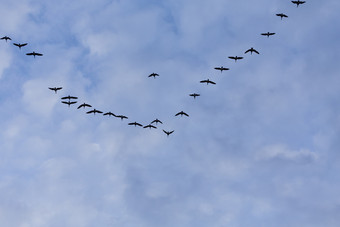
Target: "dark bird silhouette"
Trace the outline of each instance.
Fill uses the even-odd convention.
[[[200,94],[192,93],[194,94],[190,94],[188,95],[194,97],[194,99],[198,96],[200,96]]]
[[[260,53],[252,47],[246,51],[245,50],[245,54],[249,52],[252,54],[254,51],[257,55],[258,54]]]
[[[60,99],[70,99],[68,100],[73,99],[78,99],[78,97],[76,97],[68,95],[68,96],[63,97]]]
[[[94,113],[95,116],[95,113],[102,113],[104,112],[94,109],[85,113],[88,114]]]
[[[277,14],[275,15],[281,17],[281,21],[283,17],[288,18],[288,16],[282,13]]]
[[[157,129],[157,127],[150,124],[143,127],[144,128],[151,128],[149,129],[153,128]]]
[[[111,116],[117,116],[111,112],[108,112],[103,114],[105,117],[106,115]]]
[[[203,80],[199,82],[202,83],[207,83],[208,86],[209,82],[211,84],[217,84],[215,82],[211,81],[208,79],[207,80]]]
[[[128,125],[134,125],[135,127],[138,126],[143,127],[143,125],[139,123],[135,122],[131,122],[133,123],[128,123]]]
[[[57,91],[62,89],[62,87],[56,87],[50,88],[49,86],[49,89],[55,91],[56,94],[57,92]]]
[[[174,130],[170,131],[165,131],[163,128],[163,132],[168,135],[167,136],[167,137],[174,132]]]
[[[7,36],[5,36],[1,38],[1,40],[5,40],[7,43],[7,40],[11,40],[11,38]]]
[[[149,124],[157,123],[156,124],[157,126],[158,123],[163,124],[162,121],[158,120],[160,119],[156,119],[154,120]]]
[[[293,3],[297,5],[297,8],[300,4],[304,4],[305,2],[306,1],[302,1],[298,0],[299,1],[290,1]]]
[[[91,105],[84,103],[80,105],[79,105],[77,109],[88,107],[93,107]]]
[[[261,35],[266,36],[268,37],[276,34],[277,33],[272,33],[269,32],[265,33],[261,33]]]
[[[184,115],[188,117],[190,116],[186,113],[182,111],[180,113],[179,111],[176,115],[175,113],[175,116],[181,115],[182,116]]]
[[[236,61],[235,62],[238,60],[244,59],[242,58],[244,57],[232,56],[227,57]]]
[[[226,68],[222,66],[220,67],[215,67],[214,69],[222,71],[220,72],[223,73],[221,72],[225,70],[229,70],[229,68]]]
[[[120,120],[127,119],[129,118],[123,115],[115,115],[115,117],[120,118],[122,119]]]
[[[28,53],[25,54],[29,56],[34,56],[35,59],[35,56],[43,56],[43,54],[39,53],[32,51],[34,52]]]
[[[157,78],[155,77],[160,75],[156,73],[155,73],[150,74],[148,77],[152,77]]]
[[[68,101],[63,101],[61,102],[68,105],[68,107],[71,107],[69,106],[78,102],[74,101],[75,102]]]
[[[20,50],[21,48],[22,47],[27,45],[27,43],[22,44],[18,43],[14,43],[12,44],[18,47],[19,47]]]

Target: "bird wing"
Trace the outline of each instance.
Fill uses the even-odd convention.
[[[94,110],[92,110],[85,113],[88,113],[86,114],[94,113]]]
[[[203,80],[201,81],[199,82],[201,83],[208,83],[208,80]]]
[[[25,43],[23,44],[19,45],[22,47],[27,45],[29,43]]]
[[[69,104],[69,102],[63,101],[62,102],[62,103],[67,104]]]
[[[26,53],[26,55],[30,55],[29,56],[34,54],[32,53]]]
[[[13,45],[20,47],[20,45],[16,43],[13,43]]]
[[[208,81],[208,83],[215,84],[216,84],[216,83],[212,81]]]
[[[168,133],[170,134],[174,132],[175,131],[173,130]]]
[[[234,60],[236,59],[236,58],[232,56],[227,57]]]
[[[220,67],[215,67],[214,69],[218,70],[222,70],[222,68]]]
[[[245,54],[251,51],[251,49],[247,49],[249,50],[245,51]]]
[[[43,54],[39,53],[35,53],[35,55],[39,56],[43,56]]]
[[[77,109],[81,109],[80,108],[85,106],[86,105],[82,104],[80,105],[79,105]]]
[[[275,35],[277,33],[267,33],[270,35]]]
[[[56,90],[61,90],[63,88],[61,87],[57,87]]]
[[[243,57],[236,57],[236,59],[243,59]]]
[[[94,112],[99,113],[103,113],[103,112],[98,110],[94,110]]]
[[[177,116],[181,114],[183,112],[180,112],[176,114],[174,115]]]
[[[71,99],[78,99],[78,97],[69,96],[68,98]]]
[[[258,51],[254,49],[253,51],[258,54],[260,53]]]
[[[50,88],[49,86],[49,89],[54,91],[58,89],[55,88]]]
[[[190,116],[186,113],[184,112],[183,112],[182,113],[182,114],[188,117]]]
[[[75,101],[73,102],[69,102],[70,104],[74,104],[78,102]]]

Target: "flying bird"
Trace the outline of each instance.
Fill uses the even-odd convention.
[[[235,62],[238,60],[244,59],[242,58],[244,57],[234,56],[229,56],[228,58],[235,60]]]
[[[1,40],[5,40],[7,43],[7,40],[11,40],[11,38],[7,36],[5,36],[1,38]]]
[[[92,112],[95,116],[95,113],[102,113],[104,112],[94,109],[92,110],[85,113],[87,114],[91,114]]]
[[[298,0],[299,1],[290,1],[293,3],[297,5],[297,8],[300,4],[304,4],[305,2],[306,1],[302,1]]]
[[[84,103],[80,105],[79,105],[77,109],[88,107],[93,107],[91,105]]]
[[[163,128],[163,132],[167,134],[167,137],[174,132],[174,130],[170,131],[165,131]]]
[[[25,54],[29,56],[34,56],[35,59],[35,56],[43,56],[43,54],[39,53],[32,51],[34,52],[28,53]]]
[[[122,119],[120,120],[127,119],[129,118],[123,115],[115,115],[115,117],[120,118]]]
[[[20,50],[21,48],[22,47],[27,45],[27,43],[22,44],[18,43],[14,43],[12,44],[18,47],[19,47]]]
[[[288,16],[282,13],[277,14],[275,15],[281,17],[281,21],[283,17],[288,18]]]
[[[200,94],[195,93],[191,94],[188,95],[194,97],[194,99],[198,96],[200,96]]]
[[[214,69],[222,71],[220,72],[223,73],[221,72],[225,70],[229,70],[229,68],[226,68],[222,66],[220,67],[215,67]]]
[[[112,116],[117,116],[111,112],[107,112],[107,113],[102,114],[105,116],[107,115]]]
[[[188,117],[190,116],[186,113],[182,111],[180,113],[179,111],[176,115],[175,113],[175,116],[181,115],[182,116],[184,115]]]
[[[138,126],[143,127],[143,125],[139,123],[135,122],[131,122],[133,123],[128,123],[128,125],[134,125],[135,127]]]
[[[150,74],[148,77],[152,77],[157,78],[155,77],[160,75],[156,73],[155,73]]]
[[[68,96],[63,97],[60,99],[70,99],[68,100],[73,99],[78,99],[78,97],[76,97],[68,95]]]
[[[157,126],[157,123],[163,124],[162,121],[158,120],[160,119],[157,119],[153,120],[150,124],[156,123]]]
[[[245,50],[245,54],[249,52],[252,54],[254,51],[257,55],[258,54],[260,53],[252,47],[246,51]]]
[[[68,101],[63,101],[61,102],[68,105],[68,107],[71,107],[69,106],[78,102],[74,101],[75,102]]]
[[[208,79],[207,80],[203,80],[199,82],[202,83],[207,83],[208,86],[209,82],[211,84],[217,84],[215,82],[211,81]]]
[[[57,92],[57,91],[62,89],[62,87],[52,87],[54,88],[49,87],[49,89],[55,91],[56,94]]]
[[[150,124],[143,127],[144,128],[151,128],[149,129],[153,128],[157,129],[157,127]]]
[[[269,32],[265,33],[261,33],[261,35],[266,36],[268,37],[276,34],[277,33],[272,33]]]

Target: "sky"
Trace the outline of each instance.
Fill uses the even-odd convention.
[[[0,37],[9,36],[13,40],[0,40],[0,156],[0,222],[2,226],[15,227],[119,226],[124,227],[207,227],[242,227],[246,226],[261,227],[340,226],[340,141],[340,74],[340,36],[338,15],[340,4],[338,0],[308,1],[298,7],[288,0],[233,1],[229,0],[111,0],[83,1],[0,0],[0,13],[3,19],[0,28]],[[129,116],[124,120],[98,114],[85,114],[89,109],[77,109],[78,105],[85,102],[99,110]],[[146,125],[157,118],[164,122],[155,129],[146,129],[127,125],[135,121]],[[61,102],[61,96],[78,96],[78,103],[69,107]],[[250,47],[255,47],[261,54],[243,54]],[[213,85],[200,84],[200,80],[209,79],[217,83]],[[222,73],[214,69],[220,65],[231,69]],[[25,56],[32,51],[43,53],[41,57]],[[227,57],[237,55],[245,58],[236,62]],[[64,87],[56,95],[49,87]],[[12,43],[29,43],[21,50]],[[174,116],[180,111],[185,111],[190,117]],[[286,13],[288,17],[281,20],[275,13]],[[260,33],[275,32],[274,36],[267,38]],[[160,74],[156,79],[147,77],[154,72]],[[190,98],[189,93],[200,93],[196,99]],[[163,130],[175,132],[167,137]]]

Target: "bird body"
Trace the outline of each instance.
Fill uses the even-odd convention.
[[[234,56],[229,56],[228,58],[235,60],[235,62],[238,60],[244,59],[242,58],[244,57]]]
[[[1,40],[5,40],[7,43],[7,40],[11,40],[11,38],[7,36],[5,36],[1,38]]]
[[[49,89],[55,91],[56,94],[57,92],[57,91],[62,89],[62,87],[56,87],[50,88],[49,86]]]
[[[229,70],[229,68],[226,68],[222,66],[220,67],[215,67],[214,69],[222,71],[220,72],[223,73],[221,72],[225,70]]]
[[[194,97],[194,99],[198,96],[200,96],[200,94],[195,93],[191,94],[188,95]]]
[[[266,36],[268,37],[276,34],[277,33],[272,33],[269,32],[265,33],[261,33],[261,35]]]
[[[207,80],[203,80],[199,82],[202,83],[207,83],[208,86],[209,82],[211,84],[217,84],[215,82],[211,81],[208,79]]]
[[[168,135],[167,136],[167,137],[174,132],[174,130],[170,131],[165,131],[163,128],[163,132]]]
[[[22,47],[27,45],[27,43],[22,44],[18,43],[14,43],[12,44],[18,47],[19,47],[20,50],[21,48]]]
[[[300,4],[304,4],[305,2],[306,1],[302,1],[298,0],[299,1],[290,1],[293,3],[297,5],[297,8]]]
[[[68,100],[73,99],[78,99],[78,97],[76,97],[68,95],[68,96],[63,97],[60,99],[70,99]]]
[[[252,47],[246,51],[245,50],[245,54],[249,52],[252,54],[254,51],[257,55],[258,54],[260,53]]]
[[[70,102],[72,101],[63,101],[61,102],[68,105],[69,108],[70,106],[71,105],[77,103],[76,101]]]
[[[120,120],[127,119],[129,118],[123,115],[115,115],[115,117],[120,118],[122,119]]]
[[[155,77],[160,75],[156,73],[155,73],[150,74],[148,77],[152,77],[157,78]]]
[[[93,113],[95,116],[95,113],[102,113],[104,112],[94,109],[85,113],[89,114]]]
[[[102,114],[105,116],[109,115],[107,116],[117,116],[111,112],[107,112],[107,113]]]
[[[288,16],[282,13],[277,14],[275,15],[281,17],[281,21],[283,17],[288,18]]]
[[[157,123],[163,124],[162,121],[158,120],[160,119],[157,119],[153,120],[150,124],[156,123],[157,126]]]
[[[138,126],[143,127],[143,125],[139,123],[135,122],[131,122],[133,123],[128,123],[128,125],[134,125],[135,127]]]
[[[43,54],[39,53],[32,51],[34,52],[28,53],[25,54],[29,56],[34,56],[35,59],[35,56],[43,56]]]
[[[77,109],[79,109],[83,107],[83,108],[88,107],[93,107],[91,105],[84,103],[80,105],[80,107],[79,105]]]
[[[149,129],[153,128],[157,129],[157,127],[150,124],[143,127],[144,128],[151,128]]]
[[[181,115],[182,116],[184,115],[188,117],[190,116],[186,113],[182,111],[180,113],[179,111],[176,115],[175,113],[175,116]]]

